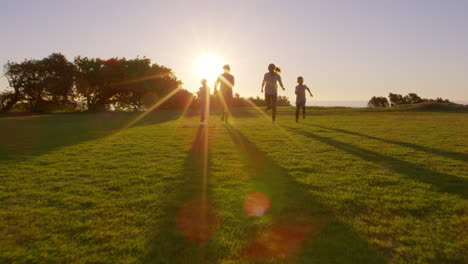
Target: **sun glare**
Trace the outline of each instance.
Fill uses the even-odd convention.
[[[211,85],[222,71],[222,64],[220,58],[212,54],[207,54],[200,56],[196,61],[194,66],[197,76],[201,79],[207,79],[209,85]]]

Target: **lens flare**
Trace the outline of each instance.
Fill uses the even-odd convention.
[[[262,216],[267,212],[270,207],[270,201],[268,197],[264,194],[260,192],[255,192],[251,194],[250,194],[245,198],[243,207],[249,216],[253,216],[258,217]]]
[[[205,242],[215,233],[219,226],[219,219],[216,208],[210,202],[203,198],[190,201],[183,205],[178,214],[176,224],[178,229],[187,240],[200,243]]]
[[[293,260],[302,253],[303,246],[303,242],[308,239],[312,239],[318,235],[323,229],[328,224],[329,220],[325,218],[313,218],[298,216],[279,219],[270,226],[264,230],[244,249],[242,254],[244,258],[251,259],[288,259]],[[285,261],[281,263],[288,263],[292,261]]]

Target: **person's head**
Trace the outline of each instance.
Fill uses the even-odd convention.
[[[223,69],[225,73],[230,73],[231,70],[229,64],[228,66],[227,64],[223,66]]]
[[[297,79],[298,84],[302,85],[304,82],[304,80],[302,76],[299,76]]]
[[[274,64],[269,64],[268,69],[269,72],[271,73],[275,72],[276,73],[281,73],[281,69]]]
[[[202,79],[201,82],[201,83],[204,87],[205,85],[206,87],[207,81],[206,79]]]

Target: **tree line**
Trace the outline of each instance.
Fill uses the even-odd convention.
[[[4,74],[8,81],[10,89],[0,93],[0,111],[6,112],[11,111],[45,112],[66,111],[104,111],[112,109],[126,111],[144,111],[164,98],[166,100],[158,107],[168,109],[174,109],[197,105],[197,100],[193,94],[182,88],[182,83],[170,68],[152,62],[146,57],[133,59],[119,58],[104,59],[76,56],[73,61],[69,61],[65,56],[59,53],[54,53],[49,56],[40,60],[32,59],[27,59],[21,62],[9,62],[4,65]],[[244,99],[237,94],[233,101],[234,106],[249,106],[251,102],[260,106],[265,105],[265,100],[258,98]],[[289,105],[289,101],[287,97],[281,99],[283,105]],[[213,98],[214,105],[218,99]]]
[[[378,96],[374,96],[370,99],[368,103],[368,107],[391,107],[400,105],[411,104],[416,104],[429,102],[434,103],[452,103],[448,99],[438,98],[434,99],[430,99],[422,98],[415,93],[410,93],[405,96],[399,94],[389,93],[388,100],[386,97]]]
[[[237,93],[235,93],[233,98],[232,99],[232,107],[248,107],[255,106],[264,107],[266,106],[266,102],[264,98],[260,98],[259,96],[246,98],[242,97]],[[210,97],[210,106],[214,109],[218,108],[220,107],[222,103],[218,95],[218,91],[215,91]],[[291,106],[291,104],[289,100],[289,97],[285,96],[278,96],[277,101],[277,106]]]

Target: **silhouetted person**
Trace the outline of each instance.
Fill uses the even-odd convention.
[[[300,121],[299,120],[299,116],[301,108],[302,109],[303,119],[305,119],[306,111],[306,105],[305,107],[306,101],[306,96],[305,91],[307,90],[312,98],[313,96],[310,90],[307,86],[303,84],[304,82],[303,77],[299,76],[297,79],[298,85],[297,85],[295,90],[296,98],[296,122]]]
[[[217,87],[220,83],[220,93],[222,106],[222,115],[221,119],[224,121],[228,122],[228,115],[231,108],[233,97],[233,88],[235,81],[235,80],[234,76],[230,74],[230,70],[231,70],[229,65],[224,65],[223,67],[224,73],[219,76],[214,85],[214,90],[217,91]]]
[[[279,83],[283,90],[285,89],[280,76],[281,70],[273,64],[268,65],[268,72],[264,75],[264,79],[263,79],[261,92],[263,93],[265,87],[265,99],[267,106],[267,110],[272,109],[272,121],[275,122],[276,114],[277,92],[277,84]]]
[[[202,79],[201,81],[202,87],[200,87],[198,94],[200,101],[200,121],[203,122],[205,121],[206,115],[208,111],[209,107],[209,100],[210,94],[209,87],[205,84],[207,83],[206,79]]]

